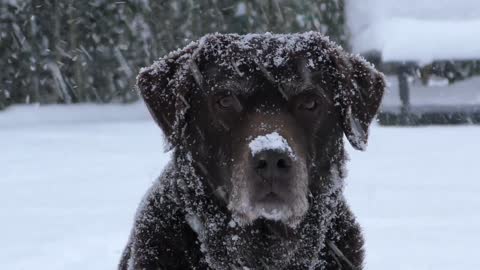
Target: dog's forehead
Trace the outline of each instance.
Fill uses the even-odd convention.
[[[208,87],[207,95],[222,94],[226,92],[237,95],[246,96],[258,95],[259,97],[278,96],[279,93],[285,99],[303,92],[310,91],[310,92],[321,91],[322,86],[311,79],[313,73],[309,69],[304,66],[306,58],[297,58],[294,65],[287,70],[285,67],[266,71],[254,66],[247,69],[243,68],[242,70],[238,69],[233,71],[227,67],[213,63],[208,64],[202,71],[203,77]],[[282,76],[272,77],[282,72]]]
[[[204,76],[212,78],[216,81],[225,77],[236,78],[240,77],[244,80],[255,79],[260,75],[265,77],[270,80],[286,82],[300,79],[307,80],[309,72],[315,71],[322,66],[329,65],[328,50],[324,47],[328,41],[317,33],[306,33],[299,35],[287,35],[257,34],[241,36],[237,35],[209,35],[199,41],[198,48],[195,49],[192,56],[199,66]]]

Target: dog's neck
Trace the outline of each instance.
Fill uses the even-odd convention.
[[[198,236],[206,262],[213,269],[234,269],[238,267],[246,267],[254,269],[261,269],[267,266],[273,269],[289,269],[317,267],[322,265],[322,257],[321,250],[325,247],[326,235],[329,230],[336,215],[337,205],[341,199],[343,187],[343,161],[333,165],[328,176],[322,177],[321,181],[326,183],[325,188],[312,191],[309,196],[310,206],[303,220],[296,229],[287,228],[278,223],[264,220],[258,220],[249,225],[241,226],[236,223],[227,209],[219,202],[212,198],[208,188],[206,176],[196,169],[192,169],[196,167],[189,153],[175,156],[178,174],[175,181],[178,193],[178,201],[182,203],[186,213],[186,220]]]

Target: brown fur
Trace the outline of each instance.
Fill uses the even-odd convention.
[[[298,42],[292,50],[280,51],[282,64],[271,64],[272,53],[286,46],[284,36],[258,35],[252,39],[234,35],[211,35],[165,58],[150,68],[143,70],[138,78],[138,86],[153,117],[164,131],[171,145],[175,147],[172,163],[147,194],[138,211],[134,227],[120,264],[120,269],[237,269],[247,267],[255,269],[350,269],[345,257],[356,267],[361,268],[363,260],[363,240],[360,229],[348,207],[342,194],[345,160],[343,133],[355,148],[364,149],[368,135],[368,127],[378,109],[385,83],[382,75],[373,69],[363,59],[347,54],[317,33],[286,36]],[[253,137],[278,132],[293,150],[295,157],[288,156],[286,152],[263,151],[257,156],[250,152],[248,143]],[[243,211],[245,200],[255,207],[266,201],[291,213],[283,219],[277,220]],[[278,167],[268,171],[259,162]],[[332,245],[344,254],[335,253]]]

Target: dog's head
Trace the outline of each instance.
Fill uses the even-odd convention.
[[[177,147],[176,155],[184,155],[190,152],[195,168],[207,179],[209,190],[227,206],[237,220],[244,223],[249,223],[259,218],[278,220],[293,226],[299,222],[308,210],[308,196],[313,189],[320,191],[325,184],[322,177],[329,175],[332,165],[343,158],[343,133],[355,149],[363,150],[367,142],[369,125],[376,114],[385,86],[383,75],[358,56],[350,55],[318,33],[310,32],[305,34],[283,35],[249,35],[219,34],[209,35],[181,50],[172,53],[150,67],[142,70],[138,78],[138,87],[152,115],[163,130],[171,145]]]

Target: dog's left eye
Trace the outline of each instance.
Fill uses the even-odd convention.
[[[226,109],[234,106],[235,100],[232,96],[223,96],[225,97],[221,97],[217,102],[217,103],[219,106],[220,107]]]

